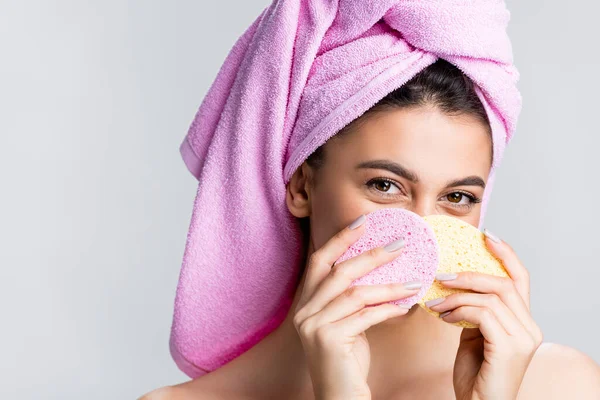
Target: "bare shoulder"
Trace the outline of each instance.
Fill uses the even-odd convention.
[[[208,387],[198,380],[171,386],[168,386],[153,390],[139,398],[136,400],[192,400],[190,399],[199,400],[213,400],[221,398],[215,390]]]
[[[544,342],[538,349],[532,360],[523,380],[519,395],[519,400],[538,399],[562,399],[569,398],[581,400],[592,399],[600,399],[600,366],[590,357],[584,353],[574,348],[560,344]]]
[[[136,400],[159,400],[174,399],[172,400],[180,399],[180,395],[177,389],[171,386],[168,386],[157,389],[145,394]]]
[[[231,379],[224,373],[224,367],[223,369],[209,373],[200,377],[181,383],[175,385],[163,387],[152,391],[144,395],[136,400],[221,400],[225,398],[229,399],[244,400],[251,398],[237,390],[235,386],[231,384]]]

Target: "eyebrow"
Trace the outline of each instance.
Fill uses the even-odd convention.
[[[416,173],[397,163],[389,160],[371,160],[360,163],[356,167],[356,169],[381,169],[386,170],[404,178],[414,183],[418,183],[420,181],[419,177]],[[486,184],[482,178],[475,175],[450,181],[446,184],[445,188],[448,188],[458,186],[478,186],[485,188]]]

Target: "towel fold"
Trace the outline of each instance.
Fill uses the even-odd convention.
[[[484,106],[492,127],[493,160],[482,202],[480,224],[481,228],[495,176],[506,146],[513,136],[521,106],[521,97],[516,85],[519,75],[513,63],[511,44],[506,32],[510,15],[502,0],[364,0],[277,0],[268,6],[235,43],[203,101],[180,148],[185,164],[199,182],[177,288],[170,342],[172,356],[181,370],[193,378],[217,369],[249,349],[279,325],[288,313],[299,279],[306,248],[298,220],[288,211],[285,200],[286,185],[294,172],[310,154],[346,125],[439,58],[450,61],[475,82],[477,94]]]

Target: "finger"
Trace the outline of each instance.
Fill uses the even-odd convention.
[[[378,306],[368,307],[362,309],[348,317],[334,323],[335,329],[339,334],[348,337],[355,336],[363,332],[372,326],[394,317],[405,315],[408,310],[404,311],[402,308],[395,305],[386,303]]]
[[[530,306],[530,277],[529,272],[520,260],[510,245],[503,241],[486,229],[483,230],[486,237],[486,244],[491,253],[501,260],[506,270],[511,278],[514,282],[518,293],[520,294],[528,309]]]
[[[452,280],[445,280],[441,281],[443,286],[460,289],[466,289],[481,293],[493,293],[499,296],[500,298],[513,313],[521,323],[532,335],[536,334],[536,327],[529,310],[522,297],[517,291],[514,283],[511,278],[495,276],[488,274],[473,271],[457,272],[457,277]]]
[[[319,284],[330,272],[333,264],[339,259],[350,246],[359,239],[363,231],[366,219],[366,215],[361,215],[356,220],[329,239],[322,247],[318,249],[311,255],[308,263],[304,286],[303,287],[303,297],[307,299],[311,297]]]
[[[316,313],[322,309],[329,303],[349,288],[353,281],[384,264],[388,263],[401,254],[399,247],[394,251],[385,250],[387,246],[373,248],[334,266],[329,273],[318,286],[311,298],[307,300],[302,310],[297,311],[302,315],[308,316]]]
[[[497,344],[505,341],[508,334],[501,324],[499,322],[493,312],[489,309],[484,307],[470,306],[460,306],[446,315],[442,314],[440,316],[443,320],[449,323],[456,323],[464,320],[473,324],[478,325],[478,327],[485,339],[492,343]]]
[[[491,310],[494,314],[496,318],[508,334],[515,336],[527,334],[525,328],[510,309],[506,305],[496,294],[488,294],[464,292],[448,295],[441,303],[429,307],[430,309],[440,313],[453,310],[461,306],[468,306],[485,307]]]
[[[363,285],[354,286],[348,289],[324,307],[322,310],[315,314],[319,324],[332,323],[341,320],[366,307],[414,295],[418,292],[419,288],[411,289],[407,289],[402,283],[393,283],[391,284]],[[393,304],[397,307],[402,308],[407,311],[410,307],[403,307]]]

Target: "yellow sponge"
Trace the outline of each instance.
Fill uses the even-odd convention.
[[[457,218],[444,215],[428,215],[423,219],[432,226],[439,246],[439,263],[436,273],[451,273],[467,271],[475,271],[503,277],[509,276],[500,260],[491,253],[487,248],[484,234],[474,226]],[[418,304],[429,313],[437,317],[439,313],[428,308],[424,303],[429,300],[450,295],[459,292],[471,292],[470,290],[449,288],[443,286],[436,279]],[[466,328],[476,328],[476,325],[463,320],[453,324]]]

